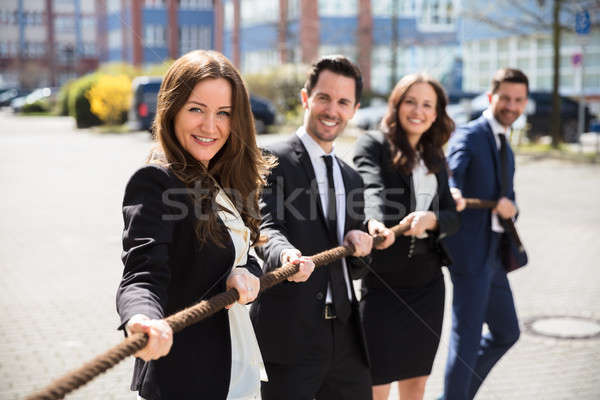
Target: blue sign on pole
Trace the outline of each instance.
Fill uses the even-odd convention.
[[[591,23],[589,12],[587,10],[583,10],[576,13],[575,18],[575,30],[577,34],[582,35],[586,35],[590,33]]]

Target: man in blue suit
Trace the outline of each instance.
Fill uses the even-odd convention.
[[[460,231],[445,240],[454,263],[449,268],[453,284],[452,327],[445,377],[444,400],[460,400],[473,399],[482,382],[495,364],[519,338],[520,332],[511,289],[500,260],[499,249],[500,238],[503,231],[499,218],[515,218],[517,213],[513,181],[515,167],[514,156],[507,139],[512,124],[524,112],[528,97],[528,79],[521,71],[513,69],[501,69],[494,75],[489,96],[490,105],[480,118],[457,129],[450,139],[448,150],[448,161],[451,172],[450,185],[454,192],[458,207],[464,208],[464,197],[499,201],[495,210],[466,209],[462,214]],[[487,323],[488,331],[482,335],[482,325]],[[503,173],[501,158],[506,160]]]

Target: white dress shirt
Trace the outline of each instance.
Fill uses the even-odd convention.
[[[337,223],[337,236],[339,245],[343,243],[345,222],[346,200],[345,188],[340,167],[335,156],[334,149],[328,154],[319,145],[306,131],[303,126],[296,131],[296,134],[303,144],[307,151],[314,170],[318,186],[321,203],[324,213],[327,213],[328,195],[329,189],[328,184],[326,164],[322,157],[327,155],[333,156],[333,174],[336,197]],[[345,259],[342,259],[342,267],[346,284],[348,298],[352,301],[351,288],[351,282],[349,276]],[[328,286],[326,298],[326,303],[331,303],[333,302],[330,284]]]

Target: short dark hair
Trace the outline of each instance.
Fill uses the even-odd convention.
[[[304,87],[309,96],[316,85],[320,74],[324,70],[328,70],[334,73],[342,75],[354,79],[355,83],[355,102],[358,103],[361,97],[363,85],[362,76],[359,68],[345,56],[339,55],[329,55],[321,58],[311,65],[311,69],[309,70],[307,79],[304,85]]]
[[[526,87],[527,94],[529,94],[529,82],[527,77],[521,70],[509,68],[505,68],[497,71],[494,75],[491,82],[491,92],[492,94],[496,93],[501,83],[505,82],[516,83],[520,83],[525,85]]]

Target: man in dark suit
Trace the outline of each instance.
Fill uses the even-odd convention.
[[[371,386],[367,354],[352,281],[354,259],[342,260],[313,271],[314,265],[305,257],[345,243],[352,243],[356,250],[354,256],[366,256],[371,252],[372,239],[364,230],[364,203],[361,178],[351,167],[334,155],[334,141],[358,109],[362,85],[361,73],[355,65],[343,56],[329,56],[319,60],[313,65],[301,95],[305,112],[304,123],[290,139],[266,149],[279,158],[279,164],[273,170],[263,196],[261,232],[268,236],[268,243],[257,251],[264,260],[263,271],[270,271],[289,261],[300,262],[300,271],[290,279],[264,293],[252,306],[251,315],[265,364],[268,380],[262,384],[262,399],[310,400],[315,399],[371,399]]]
[[[517,211],[513,183],[515,166],[514,155],[508,142],[508,135],[512,125],[525,109],[528,97],[528,79],[521,71],[513,69],[501,69],[494,75],[489,95],[490,105],[480,118],[458,129],[451,137],[448,148],[448,161],[451,171],[450,186],[454,188],[455,198],[459,207],[464,207],[463,197],[498,200],[495,210],[465,210],[462,214],[460,231],[445,240],[454,263],[449,268],[453,284],[452,327],[445,377],[444,400],[464,400],[473,398],[485,378],[494,365],[519,338],[520,333],[511,289],[499,256],[499,243],[503,230],[501,219],[516,218]],[[483,322],[487,324],[488,332],[482,335]]]

